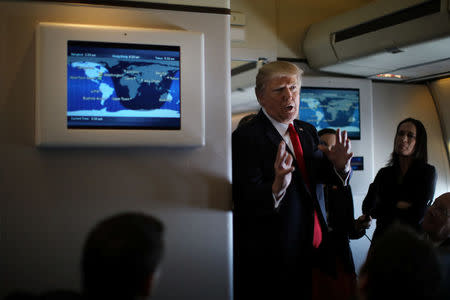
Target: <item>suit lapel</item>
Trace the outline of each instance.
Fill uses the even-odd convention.
[[[317,195],[316,189],[322,189],[323,193],[323,188],[321,184],[312,184],[313,191],[311,191],[307,188],[306,183],[303,179],[301,175],[301,173],[298,169],[298,165],[296,159],[294,159],[293,163],[297,169],[294,172],[298,175],[292,178],[302,178],[301,183],[303,185],[304,189],[315,204],[316,208],[318,207],[322,213],[319,218],[321,219],[323,223],[327,224],[326,220],[324,216],[326,215],[324,203],[317,202],[315,197],[312,196],[312,192]],[[262,110],[260,110],[257,117],[261,119],[265,127],[265,133],[268,138],[277,148],[282,139],[279,133],[268,118],[266,116]],[[299,123],[294,120],[294,126],[299,136],[300,142],[301,142],[304,154],[312,152],[312,146],[309,138],[307,138],[308,133],[305,131]],[[292,156],[294,157],[292,152],[288,146],[287,149]],[[326,228],[325,224],[325,227],[321,227]]]
[[[304,155],[311,152],[311,146],[310,141],[307,137],[308,133],[306,133],[306,132],[301,125],[294,121],[295,128],[299,136],[300,142],[301,143]]]
[[[306,132],[304,130],[294,119],[294,127],[298,134],[303,151],[303,155],[305,158],[305,149],[303,145],[307,139],[305,137]],[[312,191],[307,187],[306,182],[302,176],[300,171],[298,171],[298,176],[302,178],[301,182],[303,185],[309,196],[312,197]],[[296,159],[294,158],[293,164],[297,167],[295,168],[298,169],[298,164]],[[290,149],[288,149],[291,154],[294,157]],[[309,173],[307,167],[307,174]],[[315,188],[312,185],[311,188]],[[305,163],[305,168],[306,166],[306,161]]]
[[[260,118],[263,122],[265,129],[264,131],[269,140],[278,148],[279,143],[283,140],[279,133],[273,125],[270,120],[269,120],[261,109],[258,114],[258,118]]]
[[[265,131],[266,135],[271,142],[278,148],[279,144],[282,140],[282,138],[279,133],[268,118],[261,109],[258,114],[258,118],[261,118],[266,129]],[[311,149],[309,143],[307,143],[308,139],[304,137],[307,134],[303,128],[298,124],[294,120],[294,126],[296,130],[299,135],[300,141],[302,144],[304,154],[306,153],[304,149]],[[295,172],[301,179],[301,183],[304,187],[310,197],[312,197],[311,191],[307,188],[306,183],[303,178],[302,178],[301,173],[298,169],[298,165],[294,155],[289,147],[287,147],[288,152],[291,154],[294,159],[293,164],[296,168]],[[305,148],[303,145],[305,142]],[[315,188],[314,186],[311,188]]]

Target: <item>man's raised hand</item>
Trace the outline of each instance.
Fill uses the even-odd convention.
[[[333,164],[335,166],[336,170],[347,173],[349,172],[351,167],[350,165],[351,159],[353,156],[353,152],[351,152],[351,143],[347,136],[347,131],[340,132],[340,129],[337,129],[336,134],[336,141],[335,145],[328,148],[324,145],[318,145],[319,149],[324,153]]]
[[[292,155],[286,150],[286,143],[283,141],[281,141],[278,148],[276,159],[274,165],[275,174],[275,178],[272,187],[272,191],[277,199],[282,196],[285,192],[290,183],[292,177],[292,173],[295,169],[292,165],[293,159]]]

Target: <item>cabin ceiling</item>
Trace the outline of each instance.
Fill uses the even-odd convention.
[[[311,68],[326,72],[357,76],[373,79],[398,81],[407,83],[423,81],[450,76],[450,0],[407,0],[395,2],[388,0],[379,0],[359,8],[310,25],[302,45],[307,60]]]
[[[292,58],[294,62],[303,61],[300,63],[305,75],[339,76],[365,78],[380,81],[407,83],[422,83],[450,77],[450,0],[406,0],[395,2],[388,0],[377,0],[363,6],[310,25],[301,46],[304,54],[304,59]],[[260,61],[232,61],[232,112],[236,113],[254,110],[259,107],[254,94],[254,83],[258,67],[262,65]],[[273,60],[278,58],[268,55],[268,59]]]

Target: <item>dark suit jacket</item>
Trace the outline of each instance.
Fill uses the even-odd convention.
[[[421,230],[421,224],[427,207],[433,199],[437,177],[435,167],[428,164],[413,163],[408,170],[400,183],[399,178],[400,171],[398,167],[390,166],[380,169],[375,178],[374,182],[370,185],[368,193],[363,201],[362,210],[364,214],[370,214],[373,218],[377,219],[377,226],[373,238],[376,239],[392,224],[396,221],[410,226],[420,232]],[[405,201],[411,203],[411,207],[404,209],[397,209],[396,204],[400,201]]]
[[[353,274],[355,273],[355,267],[351,250],[349,239],[359,239],[365,234],[365,230],[356,231],[355,226],[353,199],[350,185],[345,186],[339,185],[329,185],[325,185],[325,196],[327,212],[328,226],[331,230],[328,234],[327,239],[325,241],[330,261],[328,267],[330,275],[336,275],[335,264],[335,258],[338,257],[342,261],[346,272]]]
[[[305,162],[312,191],[308,189],[294,160],[293,164],[296,168],[283,199],[275,210],[271,187],[274,180],[274,164],[279,144],[283,139],[262,111],[253,119],[235,130],[232,137],[233,171],[233,196],[235,224],[234,228],[236,249],[235,255],[236,271],[236,283],[238,291],[243,281],[248,288],[249,279],[257,280],[260,290],[263,285],[264,295],[269,298],[271,286],[275,285],[278,291],[300,292],[300,295],[308,295],[310,287],[311,268],[315,252],[312,247],[313,227],[313,207],[317,211],[323,234],[326,235],[325,207],[322,182],[338,184],[340,181],[331,163],[318,148],[319,140],[316,129],[310,124],[299,120],[293,121],[303,148]]]

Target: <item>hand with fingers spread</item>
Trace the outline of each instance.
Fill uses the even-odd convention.
[[[272,187],[272,192],[278,200],[285,192],[291,181],[292,173],[295,169],[292,165],[293,160],[292,156],[286,149],[286,143],[283,141],[281,141],[278,148],[276,159],[274,165],[275,174],[275,178]]]
[[[351,165],[350,167],[351,158],[353,157],[353,153],[351,151],[351,143],[347,136],[347,131],[340,132],[340,129],[337,129],[336,134],[336,142],[334,146],[328,147],[324,145],[318,145],[319,148],[327,157],[333,164],[335,166],[336,170],[347,173],[350,171]]]

